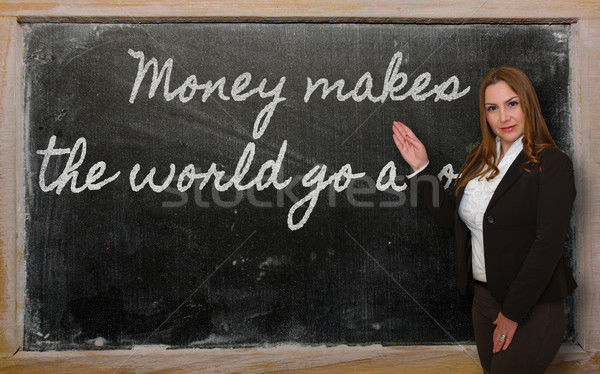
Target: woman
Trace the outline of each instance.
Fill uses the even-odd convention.
[[[479,93],[480,121],[482,140],[468,155],[459,173],[454,194],[446,195],[439,183],[431,184],[436,172],[429,164],[426,149],[409,128],[400,122],[393,122],[393,138],[404,159],[414,169],[408,182],[441,225],[454,232],[456,238],[459,288],[465,294],[471,275],[474,283],[474,297],[472,311],[474,333],[481,364],[485,373],[543,373],[560,347],[565,329],[565,318],[562,299],[573,291],[576,285],[563,256],[563,251],[575,194],[572,161],[557,148],[547,128],[532,83],[522,71],[513,67],[502,66],[493,69],[484,77]]]

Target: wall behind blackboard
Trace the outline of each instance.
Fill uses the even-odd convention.
[[[285,342],[314,343],[379,343],[390,344],[448,342],[471,340],[469,299],[459,297],[455,282],[452,237],[437,226],[422,207],[411,207],[409,194],[376,191],[349,198],[346,192],[323,192],[304,227],[291,231],[287,221],[295,196],[301,198],[311,190],[298,185],[284,193],[271,187],[264,190],[213,192],[211,182],[200,192],[178,193],[173,182],[165,192],[131,191],[128,172],[139,162],[142,175],[154,166],[160,183],[174,163],[179,173],[188,163],[205,172],[212,164],[232,175],[245,146],[253,141],[257,153],[247,175],[255,175],[266,160],[277,158],[284,141],[287,145],[281,178],[295,177],[294,183],[316,165],[328,165],[328,176],[350,162],[353,171],[367,173],[355,186],[366,189],[389,161],[395,161],[400,174],[407,171],[391,139],[391,120],[399,119],[411,126],[427,146],[434,165],[459,167],[469,148],[478,142],[477,89],[481,78],[491,67],[506,63],[523,69],[533,81],[552,134],[561,148],[572,154],[570,118],[568,46],[568,25],[410,25],[388,24],[181,24],[113,25],[37,24],[26,27],[26,112],[28,116],[26,147],[26,306],[25,341],[27,349],[112,347],[156,343],[196,346],[235,346]],[[188,102],[164,100],[162,83],[149,99],[151,69],[132,104],[130,100],[139,62],[130,51],[143,52],[147,63],[154,56],[160,66],[172,58],[171,92],[193,74],[199,84],[225,77],[225,95],[229,95],[233,80],[247,71],[253,76],[248,88],[253,89],[266,77],[268,91],[286,76],[280,101],[263,136],[252,137],[254,120],[270,99],[254,95],[243,101],[220,100],[216,91],[203,103],[201,90]],[[405,92],[420,74],[431,73],[431,87],[455,76],[467,93],[454,101],[428,99],[377,102],[335,99],[335,92],[321,100],[318,91],[305,103],[307,79],[345,80],[347,92],[366,71],[373,77],[373,94],[380,95],[388,66],[397,52],[402,54],[400,69],[409,77]],[[61,193],[41,191],[42,151],[54,139],[56,148],[71,148],[83,136],[87,147],[77,186],[84,184],[86,171],[99,160],[107,163],[105,177],[121,172],[115,180],[96,191],[71,192],[69,183]],[[57,179],[66,166],[68,155],[54,156],[43,173],[47,183]]]

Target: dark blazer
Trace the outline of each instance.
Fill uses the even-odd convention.
[[[574,180],[572,163],[568,156],[555,148],[549,147],[540,152],[541,172],[535,165],[530,173],[523,169],[526,159],[523,152],[518,155],[495,190],[484,215],[483,233],[485,265],[489,290],[496,301],[502,305],[502,313],[508,318],[521,324],[525,321],[537,303],[558,300],[571,293],[577,285],[563,256],[564,247],[575,194]],[[464,190],[460,190],[456,196],[444,190],[437,180],[436,173],[429,164],[418,176],[411,178],[409,184],[441,225],[455,234],[459,290],[464,294],[472,277],[470,232],[458,215],[458,209]]]

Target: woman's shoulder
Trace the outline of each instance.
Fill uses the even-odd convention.
[[[572,162],[569,156],[555,146],[550,146],[545,148],[540,152],[538,156],[540,160],[542,165],[542,169],[548,166],[554,168],[563,168],[572,169],[573,167]]]
[[[548,146],[541,151],[538,156],[542,162],[546,161],[553,162],[566,162],[571,163],[570,157],[558,148],[553,146]]]

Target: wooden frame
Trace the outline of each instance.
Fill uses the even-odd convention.
[[[22,347],[23,309],[23,254],[22,171],[23,91],[22,36],[20,22],[161,22],[241,20],[314,21],[334,20],[374,22],[384,20],[424,23],[509,22],[568,22],[572,24],[571,55],[574,161],[578,194],[575,207],[576,249],[576,264],[575,275],[579,285],[575,295],[577,347],[564,347],[559,357],[595,365],[600,364],[600,356],[595,354],[596,364],[588,358],[600,349],[600,272],[596,271],[600,266],[600,171],[597,167],[600,163],[600,113],[597,109],[600,105],[600,0],[477,0],[426,0],[417,2],[408,0],[335,0],[327,2],[316,0],[255,0],[241,1],[225,0],[185,2],[153,0],[125,0],[121,1],[93,0],[64,2],[58,1],[4,0],[0,5],[0,147],[0,304],[0,356],[11,356]],[[416,367],[428,372],[467,371],[479,372],[473,347],[442,346],[438,347],[354,348],[323,348],[287,347],[288,361],[274,365],[270,357],[281,352],[256,349],[222,353],[156,352],[157,348],[146,348],[140,353],[106,353],[76,352],[47,354],[21,353],[9,360],[2,360],[0,368],[9,366],[34,372],[47,363],[66,368],[104,368],[108,371],[144,369],[136,359],[127,361],[136,365],[123,365],[123,357],[146,357],[147,369],[175,370],[179,365],[162,357],[186,357],[181,365],[226,362],[234,355],[255,357],[254,364],[243,368],[273,368],[277,370],[297,370],[315,367],[308,358],[320,357],[319,365],[334,365],[340,370],[413,371]],[[360,356],[365,366],[343,366]],[[565,366],[560,363],[552,366],[559,371]],[[373,357],[383,357],[381,362]]]

